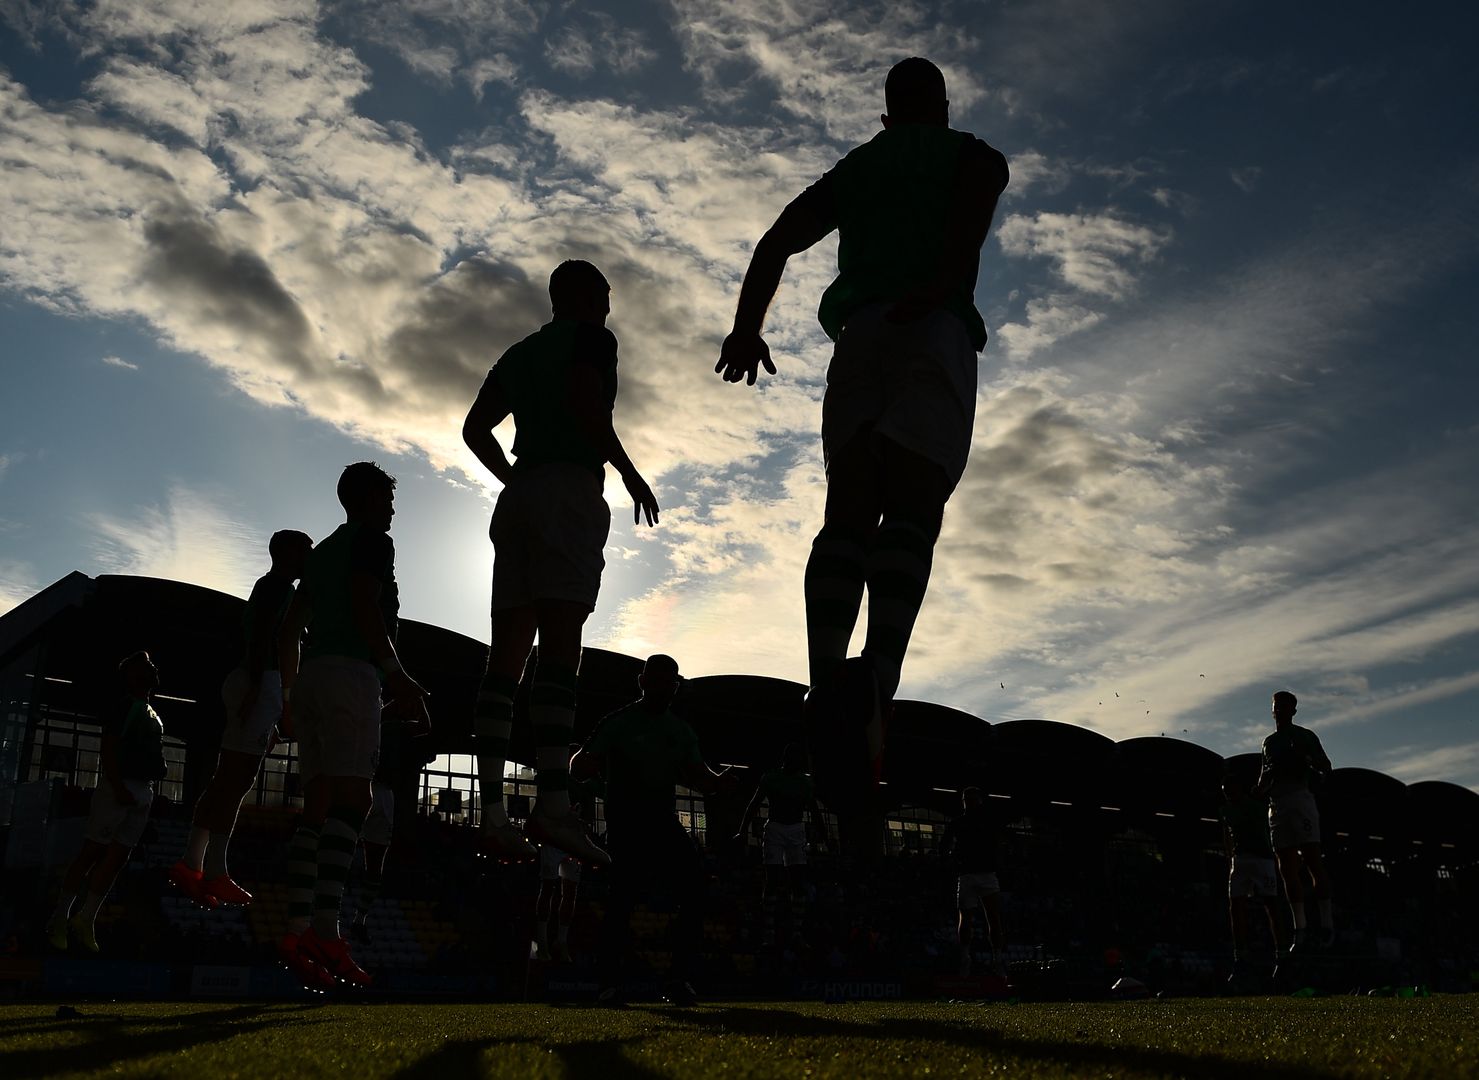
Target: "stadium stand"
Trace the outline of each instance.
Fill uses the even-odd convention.
[[[987,721],[942,705],[901,700],[891,729],[887,770],[889,853],[882,866],[850,866],[823,843],[814,852],[800,930],[773,949],[760,947],[759,843],[729,846],[750,788],[723,799],[677,790],[679,815],[704,849],[708,886],[703,977],[715,993],[794,996],[826,978],[917,989],[955,966],[952,874],[934,853],[963,786],[980,785],[1007,823],[1002,868],[1009,965],[1016,983],[1045,993],[1099,995],[1121,971],[1173,992],[1208,992],[1221,985],[1229,951],[1219,785],[1225,771],[1256,775],[1257,755],[1227,757],[1176,737],[1112,740],[1086,728],[1045,720]],[[183,845],[189,808],[216,753],[223,716],[218,686],[234,660],[241,600],[195,586],[146,578],[70,574],[0,618],[0,833],[5,871],[0,893],[0,938],[18,943],[0,969],[0,996],[41,981],[49,963],[38,932],[67,854],[76,846],[98,769],[99,727],[117,657],[146,646],[159,664],[168,771],[143,841],[97,922],[110,961],[265,969],[286,913],[281,857],[299,801],[291,746],[275,750],[249,796],[230,851],[233,874],[257,895],[250,909],[206,912],[170,891],[164,875]],[[477,822],[470,721],[485,646],[451,631],[408,620],[401,625],[400,655],[432,694],[436,762],[397,779],[397,815],[384,892],[368,918],[372,941],[356,951],[390,991],[524,995],[536,976],[527,959],[536,879],[533,867],[490,866],[473,855],[467,832]],[[1479,793],[1444,782],[1405,783],[1368,769],[1338,768],[1318,794],[1339,911],[1340,954],[1382,976],[1467,988],[1479,963],[1479,941],[1469,917],[1479,896]],[[783,680],[726,674],[689,680],[679,704],[712,762],[738,766],[752,783],[800,733],[801,685]],[[583,738],[601,716],[632,698],[641,660],[590,648],[583,659],[576,738]],[[570,941],[577,963],[558,977],[574,983],[591,979],[605,889],[603,873],[587,872]],[[671,913],[658,898],[638,908],[633,927],[641,977],[659,980],[668,969]],[[530,724],[519,722],[504,788],[515,817],[532,792]],[[362,869],[357,855],[347,895],[354,899]],[[527,686],[515,702],[521,717],[527,707]]]

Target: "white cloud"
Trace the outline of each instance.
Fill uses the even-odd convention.
[[[1029,300],[1026,305],[1024,322],[1004,324],[997,332],[997,340],[1006,350],[1006,358],[1013,363],[1024,363],[1035,353],[1049,348],[1062,339],[1094,326],[1104,318],[1103,313],[1093,311],[1060,295]]]
[[[130,371],[139,371],[139,365],[116,355],[107,355],[103,357],[101,362],[106,365]]]
[[[183,581],[244,596],[265,567],[265,541],[259,530],[234,519],[221,508],[218,498],[181,485],[174,485],[162,505],[143,506],[131,515],[88,514],[83,521],[95,535],[96,572],[148,576]]]
[[[1382,770],[1408,783],[1430,780],[1446,780],[1479,791],[1479,740],[1436,747],[1422,747],[1409,744],[1394,748],[1383,755]]]
[[[1231,170],[1229,174],[1231,180],[1239,189],[1246,193],[1251,193],[1256,189],[1262,179],[1263,169],[1259,166],[1248,166]]]
[[[996,234],[1003,251],[1010,256],[1047,258],[1064,283],[1089,294],[1121,301],[1133,292],[1137,279],[1136,268],[1154,260],[1172,237],[1170,228],[1141,225],[1111,213],[1088,214],[1039,211],[1031,215],[1011,214],[1002,222]]]

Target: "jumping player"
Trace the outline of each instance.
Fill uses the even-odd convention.
[[[806,759],[804,747],[798,744],[785,746],[781,767],[763,774],[752,798],[745,808],[735,840],[742,844],[762,802],[769,802],[763,837],[764,880],[762,890],[763,944],[774,944],[776,910],[782,891],[789,898],[792,933],[799,933],[804,919],[808,839],[805,818],[809,813],[813,835],[825,835],[824,819],[815,798],[813,783],[805,771]]]
[[[390,528],[394,512],[395,479],[369,461],[346,467],[336,489],[347,520],[312,551],[303,580],[282,625],[279,641],[285,720],[296,725],[305,790],[303,813],[287,854],[289,893],[288,926],[278,945],[280,958],[311,987],[324,987],[326,979],[366,986],[372,979],[354,961],[338,926],[342,897],[354,851],[372,800],[371,783],[379,757],[382,684],[394,708],[426,725],[425,691],[403,670],[394,646],[399,606]],[[299,669],[299,642],[305,625],[311,635]]]
[[[1234,942],[1234,968],[1232,979],[1237,981],[1249,963],[1249,906],[1257,903],[1266,914],[1277,955],[1285,951],[1281,920],[1275,914],[1278,892],[1275,860],[1269,832],[1267,799],[1255,796],[1245,782],[1230,775],[1222,783],[1224,802],[1222,809],[1225,847],[1229,860],[1229,913]]]
[[[931,62],[914,56],[895,65],[885,80],[883,130],[847,155],[789,205],[756,245],[716,370],[731,382],[755,383],[759,366],[776,372],[761,327],[789,258],[838,230],[838,276],[822,297],[818,321],[835,344],[822,409],[822,437],[827,483],[824,524],[813,543],[804,578],[810,676],[807,725],[819,795],[839,813],[868,793],[881,768],[883,731],[912,629],[924,597],[945,504],[965,469],[974,421],[978,355],[988,336],[973,299],[980,252],[1009,173],[1004,155],[967,132],[951,129],[944,76]],[[862,658],[845,660],[866,586],[870,604]]]
[[[582,627],[596,605],[611,515],[603,495],[605,463],[614,465],[634,503],[634,522],[657,523],[659,509],[655,496],[628,456],[611,422],[617,387],[617,341],[606,326],[610,288],[603,274],[587,261],[562,262],[550,277],[551,321],[507,350],[489,373],[464,422],[463,441],[503,486],[489,527],[494,549],[490,649],[473,720],[481,807],[482,850],[497,857],[533,858],[535,850],[508,821],[502,797],[504,764],[512,725],[514,696],[537,632],[539,644],[529,708],[536,735],[537,798],[525,830],[530,841],[552,844],[582,861],[608,862],[607,854],[592,842],[569,803],[568,745],[573,730]],[[511,414],[516,425],[512,465],[491,430]]]
[[[1273,694],[1272,711],[1276,728],[1262,743],[1262,767],[1254,792],[1269,799],[1268,820],[1271,840],[1293,920],[1294,931],[1292,949],[1298,949],[1306,940],[1305,884],[1303,872],[1307,867],[1319,913],[1322,945],[1329,945],[1334,939],[1330,878],[1321,853],[1319,812],[1309,783],[1330,773],[1332,766],[1315,732],[1292,723],[1297,709],[1297,697],[1287,690]]]
[[[295,582],[302,577],[313,542],[305,533],[285,529],[273,534],[268,545],[272,568],[253,585],[242,618],[245,650],[242,662],[228,675],[221,690],[227,716],[216,768],[197,801],[185,851],[168,873],[168,880],[185,895],[209,908],[221,904],[251,904],[252,896],[228,875],[227,850],[245,794],[254,782],[264,757],[279,738],[276,729],[282,715],[282,685],[278,667],[277,639],[281,623],[295,592]]]
[[[118,667],[128,697],[120,715],[104,726],[100,769],[81,848],[65,873],[60,898],[46,926],[47,941],[58,950],[68,948],[68,930],[88,952],[99,952],[94,923],[100,907],[141,836],[151,807],[155,783],[168,775],[162,747],[163,726],[149,699],[159,684],[158,670],[147,652],[138,652],[124,659]],[[88,889],[80,909],[72,915],[73,902],[85,881]]]
[[[962,977],[969,975],[972,961],[973,919],[978,912],[985,914],[987,940],[992,951],[991,968],[993,975],[1004,975],[1005,942],[1002,919],[998,865],[1002,823],[991,813],[981,789],[969,786],[961,792],[962,812],[947,827],[939,851],[942,860],[953,859],[957,877],[959,973]]]
[[[630,916],[639,893],[653,889],[667,894],[677,905],[671,977],[666,992],[668,1002],[687,1006],[696,1000],[689,978],[700,935],[701,864],[693,841],[674,813],[675,785],[679,783],[707,795],[733,786],[729,773],[716,774],[704,764],[696,733],[669,709],[681,683],[677,662],[659,653],[648,658],[639,680],[641,699],[605,717],[570,764],[572,778],[582,781],[605,777],[607,836],[612,853],[610,894],[602,928],[602,1004],[620,1003],[622,988],[622,970],[629,940]]]

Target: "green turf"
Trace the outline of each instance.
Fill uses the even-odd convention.
[[[335,1075],[364,1080],[373,1077],[569,1077],[611,1080],[633,1077],[876,1077],[889,1076],[1128,1077],[1183,1076],[1243,1078],[1252,1074],[1288,1077],[1479,1076],[1479,995],[1403,1000],[1351,998],[1145,1001],[1140,1003],[944,1005],[907,1003],[706,1005],[688,1010],[639,1006],[616,1012],[534,1005],[275,1004],[78,1004],[78,1019],[56,1019],[56,1004],[0,1007],[0,1074],[7,1078],[79,1076],[188,1077],[192,1080]]]

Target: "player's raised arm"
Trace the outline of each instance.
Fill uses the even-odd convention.
[[[786,207],[776,221],[756,245],[743,282],[732,329],[724,341],[715,371],[723,374],[726,382],[756,383],[760,364],[772,375],[777,370],[761,334],[765,316],[778,288],[789,257],[806,250],[829,234],[837,226],[831,219],[824,177]]]

